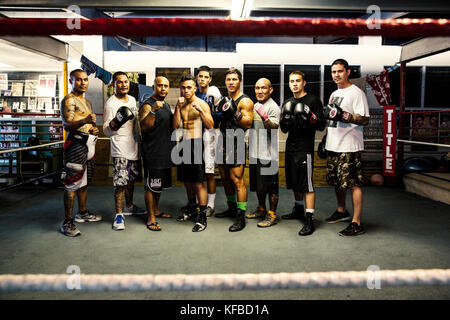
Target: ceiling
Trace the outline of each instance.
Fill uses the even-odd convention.
[[[450,1],[429,0],[425,1],[397,0],[398,1],[386,0],[280,0],[275,1],[265,0],[175,0],[129,0],[125,1],[109,0],[79,0],[75,2],[78,7],[70,7],[74,1],[58,0],[51,1],[45,0],[0,0],[0,16],[14,18],[66,18],[80,15],[86,19],[104,17],[118,18],[139,17],[178,17],[201,18],[224,18],[229,16],[233,1],[240,1],[251,5],[250,17],[287,18],[367,18],[374,12],[367,9],[375,2],[380,10],[380,18],[384,19],[411,18],[445,18],[450,19]],[[350,43],[346,37],[314,37],[314,43]],[[383,38],[383,44],[403,45],[413,40],[412,38],[396,39]]]

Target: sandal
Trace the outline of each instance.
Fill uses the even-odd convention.
[[[155,217],[164,218],[172,218],[172,215],[168,213],[163,212],[159,213],[161,214],[155,215]]]
[[[158,222],[152,222],[154,223],[147,224],[147,229],[153,231],[161,231],[161,228]]]

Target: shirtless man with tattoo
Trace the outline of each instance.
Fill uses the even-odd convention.
[[[183,221],[194,218],[195,224],[192,230],[194,232],[203,231],[206,227],[207,192],[203,183],[206,179],[205,168],[205,163],[203,157],[203,126],[207,129],[214,129],[214,124],[209,105],[204,101],[195,95],[197,86],[195,78],[191,75],[183,75],[180,81],[180,85],[181,97],[179,97],[175,110],[173,120],[173,126],[174,130],[180,128],[182,122],[183,132],[183,141],[179,144],[187,154],[183,154],[183,162],[181,165],[181,173],[180,180],[184,182],[187,189],[194,190],[199,203],[198,209],[194,212],[192,216],[185,214],[176,220]]]
[[[69,81],[72,86],[72,92],[65,96],[61,103],[61,111],[63,126],[68,133],[64,145],[65,164],[62,174],[62,181],[65,187],[64,198],[65,219],[60,230],[64,235],[74,237],[81,234],[75,225],[74,221],[79,223],[100,221],[102,217],[89,212],[86,207],[87,193],[87,188],[88,182],[93,178],[95,145],[99,131],[95,125],[96,121],[96,117],[92,110],[91,102],[84,97],[84,95],[88,88],[89,82],[87,73],[79,68],[70,73],[70,77]],[[78,212],[73,219],[72,214],[74,205],[75,194],[78,200]]]

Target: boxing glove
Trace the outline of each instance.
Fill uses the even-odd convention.
[[[125,106],[121,106],[118,110],[114,118],[110,121],[109,126],[111,130],[115,131],[119,130],[121,126],[127,122],[129,120],[133,120],[134,116],[132,112],[129,108]]]
[[[207,101],[211,101],[212,103],[212,107],[214,107],[218,105],[222,98],[221,94],[218,88],[214,86],[210,86],[207,91],[206,95]],[[211,111],[215,111],[217,110],[213,110]]]
[[[305,107],[305,105],[301,102],[296,102],[294,108],[293,115],[297,125],[301,128],[304,128],[306,124]]]
[[[342,108],[335,104],[329,104],[323,108],[324,118],[327,119],[334,121],[339,121],[349,123],[352,119],[352,114],[343,110]]]
[[[311,110],[308,105],[304,105],[304,114],[306,117],[306,118],[310,124],[315,124],[317,122],[318,118]]]
[[[326,141],[326,134],[325,134],[322,139],[318,146],[318,148],[317,153],[319,158],[323,159],[327,159],[327,150],[325,149]]]
[[[254,109],[262,119],[264,123],[266,121],[267,121],[269,117],[264,107],[261,103],[257,102],[254,106]]]
[[[235,103],[234,100],[229,97],[223,97],[219,103],[218,106],[218,111],[222,113],[224,119],[230,120],[233,119],[237,122],[241,120],[242,119],[242,115]]]

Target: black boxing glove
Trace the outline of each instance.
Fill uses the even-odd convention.
[[[224,119],[230,120],[233,119],[237,122],[238,122],[242,119],[242,115],[235,103],[234,100],[229,97],[223,97],[219,103],[218,106],[218,111],[222,113]]]
[[[118,110],[114,118],[110,121],[109,126],[111,130],[116,131],[120,129],[120,127],[128,121],[134,119],[134,116],[132,112],[128,107],[124,106],[123,106],[118,109]]]
[[[326,141],[326,137],[327,135],[325,134],[322,139],[318,146],[318,148],[317,153],[319,158],[323,159],[327,159],[327,150],[325,149]]]
[[[352,114],[343,110],[341,107],[335,104],[329,104],[323,108],[324,118],[327,119],[334,121],[339,121],[347,123],[351,122],[352,118]]]
[[[318,118],[311,110],[308,105],[304,105],[304,114],[306,118],[310,124],[315,124],[317,122]]]
[[[288,100],[284,102],[282,106],[281,118],[281,122],[285,123],[286,124],[291,124],[294,118],[293,115],[295,103],[291,100]]]
[[[293,115],[296,120],[298,127],[303,128],[306,126],[306,122],[307,120],[305,114],[305,105],[301,102],[297,102],[294,107]]]

